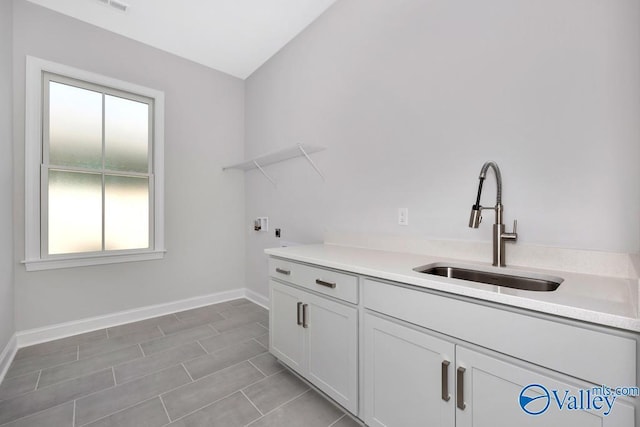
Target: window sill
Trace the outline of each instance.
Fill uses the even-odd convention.
[[[44,259],[26,260],[21,262],[25,265],[27,271],[37,271],[55,269],[67,268],[120,263],[163,259],[166,251],[164,250],[156,250],[154,251],[139,253],[116,254],[89,256],[79,256],[66,258]]]

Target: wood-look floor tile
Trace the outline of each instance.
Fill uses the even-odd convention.
[[[174,420],[202,408],[255,382],[264,377],[257,369],[247,362],[244,362],[213,374],[169,392],[163,395],[162,398],[171,419]]]
[[[3,425],[2,427],[73,427],[73,418],[74,406],[72,401],[67,403],[54,407]]]
[[[206,354],[206,352],[195,342],[181,346],[172,348],[168,350],[118,365],[114,367],[116,382],[120,384],[181,363]]]
[[[250,425],[252,427],[326,427],[343,416],[343,412],[324,398],[311,389],[301,396],[290,402],[276,409]]]
[[[232,318],[241,317],[253,313],[259,313],[267,315],[268,311],[264,308],[256,304],[250,302],[246,304],[233,306],[227,309],[220,312],[225,318]]]
[[[13,361],[6,375],[6,378],[11,378],[47,368],[70,362],[77,360],[77,356],[78,352],[77,347],[67,347],[56,352],[39,356],[34,356]]]
[[[180,322],[161,326],[162,331],[167,335],[204,325],[206,325],[218,321],[225,319],[221,314],[217,313],[212,313],[206,316],[188,317],[183,318],[178,321]]]
[[[0,386],[0,401],[4,400],[35,390],[40,372],[36,371],[29,374],[6,379]]]
[[[95,421],[103,417],[135,405],[167,391],[188,383],[191,381],[186,372],[182,366],[176,366],[159,372],[151,374],[133,381],[85,397],[76,401],[76,424],[81,425]]]
[[[79,348],[79,358],[82,359],[95,356],[100,354],[125,348],[143,342],[158,338],[164,336],[160,329],[156,327],[151,329],[134,332],[130,334],[117,336],[103,341],[86,344],[81,344]]]
[[[269,349],[269,335],[267,334],[262,335],[262,336],[255,338],[255,341],[259,343],[261,345],[267,350]]]
[[[107,339],[106,329],[97,330],[56,340],[42,343],[22,348],[17,351],[15,360],[20,360],[26,358],[37,356],[41,356],[53,353],[69,347],[77,347],[78,345],[101,341]]]
[[[266,413],[294,398],[310,388],[289,371],[285,370],[281,372],[266,378],[242,390],[249,400],[263,413]]]
[[[157,397],[108,416],[92,423],[84,425],[87,427],[160,427],[166,425],[169,421],[168,417],[161,402],[159,397]]]
[[[197,340],[209,337],[219,333],[207,325],[205,325],[178,332],[140,344],[146,356],[148,355],[169,349],[170,348],[187,344],[194,342]]]
[[[167,325],[178,322],[178,319],[174,314],[152,318],[117,326],[109,328],[107,328],[109,338],[114,338],[118,336],[127,335],[151,330],[155,329],[159,326]]]
[[[211,323],[213,324],[211,325],[217,330],[221,332],[227,331],[250,323],[260,323],[264,325],[265,322],[268,322],[268,316],[263,313],[253,312],[244,315]]]
[[[250,339],[262,336],[268,332],[265,328],[256,323],[250,323],[224,332],[218,335],[208,338],[200,340],[200,344],[210,353],[217,351],[231,345],[250,340]]]
[[[214,353],[197,358],[184,363],[185,366],[192,378],[197,379],[249,359],[257,355],[264,353],[265,349],[254,341],[248,341],[242,343],[227,347]]]
[[[229,396],[191,414],[171,424],[170,427],[208,427],[212,426],[231,427],[242,427],[261,416],[261,415],[249,401],[239,391]]]
[[[83,359],[43,370],[42,371],[38,385],[38,389],[69,379],[78,377],[102,370],[124,362],[139,358],[143,356],[139,346],[135,345],[89,358]]]
[[[0,425],[7,422],[16,420],[25,416],[54,407],[92,393],[112,387],[114,382],[111,368],[103,371],[63,382],[0,402]]]
[[[250,359],[249,361],[255,366],[263,373],[268,376],[279,372],[284,369],[283,365],[272,355],[269,353],[264,353]]]
[[[364,425],[363,424],[356,421],[352,418],[349,416],[345,414],[342,418],[330,426],[331,427],[361,427]]]
[[[175,313],[176,317],[181,320],[197,317],[208,317],[212,315],[217,314],[229,308],[231,306],[226,302],[205,306],[183,311]]]
[[[290,372],[268,352],[268,312],[260,306],[244,298],[92,332],[20,349],[0,387],[0,426],[5,427],[107,427],[143,427],[252,426],[355,427],[360,425]]]

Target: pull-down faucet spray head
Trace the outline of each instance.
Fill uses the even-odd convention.
[[[477,209],[475,205],[473,205],[471,213],[469,223],[469,227],[472,228],[478,228],[482,220],[481,211],[482,210],[478,207]]]
[[[479,185],[477,195],[476,203],[472,207],[469,223],[469,228],[478,228],[482,219],[481,212],[482,207],[480,205],[480,201],[482,190],[484,178],[482,175],[479,179]]]
[[[478,228],[482,219],[481,212],[483,208],[480,204],[481,195],[482,193],[483,183],[486,177],[487,170],[491,167],[493,169],[496,176],[497,186],[497,196],[496,207],[501,205],[502,182],[500,170],[495,162],[490,161],[483,164],[479,177],[479,184],[476,201],[472,208],[469,223],[469,228]]]

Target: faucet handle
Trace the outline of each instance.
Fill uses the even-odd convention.
[[[513,229],[511,233],[505,233],[506,235],[502,236],[508,239],[513,241],[517,241],[518,237],[517,230],[517,220],[514,220],[513,227]]]
[[[501,233],[500,238],[506,240],[516,241],[518,237],[517,232],[517,220],[514,220],[513,231],[511,232],[506,232]]]

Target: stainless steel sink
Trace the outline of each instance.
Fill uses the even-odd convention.
[[[555,291],[560,285],[563,280],[562,278],[542,275],[530,276],[526,276],[511,274],[506,274],[489,271],[478,270],[465,266],[457,266],[438,263],[428,265],[414,268],[414,271],[427,274],[481,283],[523,290],[545,292]]]

